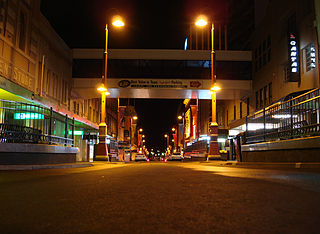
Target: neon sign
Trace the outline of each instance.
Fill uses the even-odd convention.
[[[292,73],[297,73],[299,69],[298,52],[298,47],[297,42],[295,36],[291,33],[290,32],[289,41],[289,49],[290,65],[290,69]]]
[[[307,67],[307,71],[308,71],[315,68],[316,66],[316,50],[313,44],[312,44],[308,46],[306,50],[306,57],[307,63],[306,61]]]
[[[83,135],[83,131],[79,130],[74,130],[74,135],[76,136],[79,135],[77,136],[82,135]],[[70,129],[68,132],[68,135],[72,135],[72,131]]]
[[[23,120],[38,119],[44,119],[44,115],[43,114],[35,113],[14,113],[14,119],[19,120]]]

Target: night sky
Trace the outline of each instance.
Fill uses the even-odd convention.
[[[71,48],[104,48],[105,36],[104,26],[106,22],[110,21],[112,15],[118,14],[124,17],[126,25],[125,29],[117,30],[110,28],[108,48],[113,49],[183,49],[184,41],[190,23],[193,23],[195,17],[201,13],[222,19],[226,17],[226,9],[225,0],[144,0],[63,0],[42,0],[41,10],[56,31],[67,44]],[[138,99],[134,101],[139,120],[138,124],[145,130],[147,147],[158,149],[165,149],[165,140],[163,135],[171,130],[173,124],[175,124],[179,109],[183,100],[170,100]]]

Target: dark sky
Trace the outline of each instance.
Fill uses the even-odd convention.
[[[214,16],[216,18],[224,18],[226,14],[225,0],[139,0],[46,0],[42,0],[41,9],[43,13],[57,32],[70,48],[103,48],[105,40],[104,28],[106,22],[110,22],[110,17],[116,13],[124,17],[127,26],[121,30],[109,28],[109,41],[108,48],[127,49],[183,49],[184,41],[190,23],[193,23],[194,18],[201,13]],[[172,126],[176,122],[178,107],[182,100],[169,100],[139,99],[134,102],[139,118],[139,123],[146,132],[146,140],[148,148],[165,148],[164,133],[169,132]]]

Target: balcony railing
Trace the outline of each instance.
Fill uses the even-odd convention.
[[[273,141],[291,139],[303,137],[320,135],[320,110],[319,106],[320,102],[320,89],[315,89],[287,101],[277,103],[258,111],[247,117],[246,122],[246,131],[244,135],[244,143],[252,143],[268,141]]]
[[[0,100],[0,142],[7,143],[40,143],[74,146],[74,117],[73,119],[56,112],[51,108],[50,109],[39,105],[4,100]]]

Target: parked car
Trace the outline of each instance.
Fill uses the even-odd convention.
[[[168,160],[178,160],[182,161],[184,158],[181,152],[176,152],[174,153],[168,157]]]
[[[137,153],[135,156],[135,161],[149,161],[145,154],[141,153]]]

